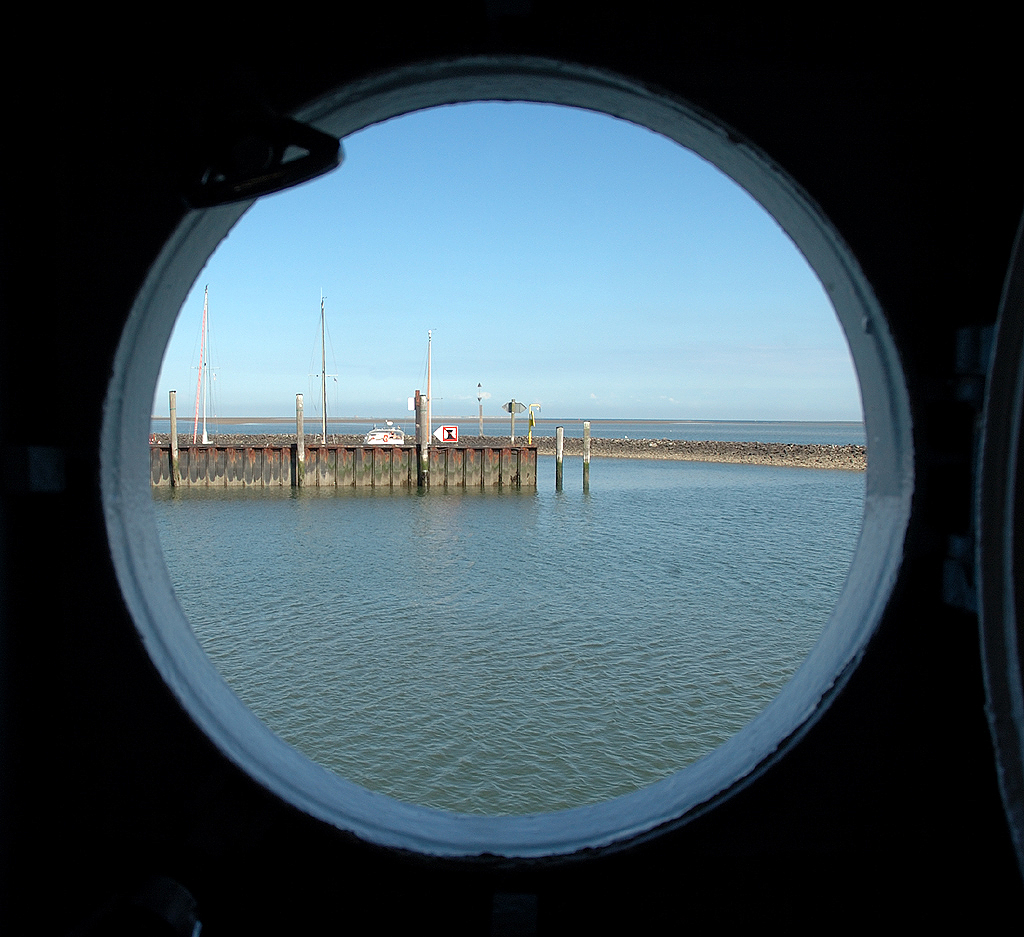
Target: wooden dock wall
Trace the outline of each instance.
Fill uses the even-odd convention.
[[[181,448],[178,452],[180,487],[415,487],[418,482],[418,451],[416,447],[345,446],[306,446],[303,477],[299,480],[295,445],[288,447],[226,447],[210,445]],[[429,449],[429,483],[433,487],[537,487],[537,447],[441,447]],[[151,484],[155,487],[172,487],[170,445],[151,445]]]
[[[429,451],[429,477],[431,487],[537,487],[537,447],[432,447]]]

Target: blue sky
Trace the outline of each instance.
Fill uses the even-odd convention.
[[[389,121],[345,138],[345,164],[329,176],[254,204],[210,260],[183,307],[159,377],[153,413],[166,415],[168,390],[177,389],[179,414],[192,412],[204,287],[209,286],[213,410],[219,416],[286,416],[294,413],[295,393],[305,393],[307,415],[319,413],[319,308],[323,291],[328,324],[328,409],[332,416],[405,417],[407,397],[425,386],[426,331],[432,328],[434,415],[475,416],[478,381],[486,395],[484,415],[497,416],[508,398],[541,403],[543,417],[762,420],[860,420],[859,390],[845,340],[824,290],[791,241],[751,197],[703,159],[650,131],[606,116],[552,105],[489,103],[436,108]]]

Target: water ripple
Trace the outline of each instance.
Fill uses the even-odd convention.
[[[640,788],[689,764],[727,739],[774,698],[813,645],[839,594],[859,531],[864,477],[853,473],[675,462],[602,461],[593,468],[591,491],[554,493],[552,460],[544,460],[537,492],[270,492],[195,490],[153,493],[159,528],[175,591],[204,649],[239,696],[281,737],[342,776],[400,799],[469,812],[495,814],[538,812],[593,802]]]

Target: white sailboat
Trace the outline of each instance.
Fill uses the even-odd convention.
[[[405,446],[405,435],[404,431],[394,425],[394,421],[386,420],[386,428],[380,428],[375,425],[364,437],[364,445]]]
[[[416,443],[428,449],[430,444],[431,422],[430,404],[431,396],[431,372],[432,330],[428,330],[428,344],[426,370],[427,390],[425,395],[421,395],[422,405],[422,413],[417,413],[417,434]],[[364,445],[377,445],[404,446],[406,442],[406,436],[403,430],[394,426],[394,421],[386,420],[387,428],[381,428],[375,425],[364,437]],[[421,432],[422,428],[420,424],[421,419],[426,423],[426,433]],[[410,409],[414,408],[410,397]]]

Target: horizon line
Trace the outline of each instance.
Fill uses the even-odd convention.
[[[684,419],[676,418],[612,417],[538,417],[534,418],[536,423],[578,422],[613,423],[667,423],[690,424],[729,423],[745,424],[817,423],[863,425],[864,420],[818,419],[721,419],[699,418]],[[235,424],[244,423],[295,423],[295,416],[206,416],[206,422]],[[328,417],[328,423],[364,423],[391,420],[395,422],[407,422],[415,420],[412,416],[399,417],[391,416],[356,416]],[[447,421],[480,421],[479,415],[440,415],[432,416],[432,423]],[[509,422],[509,416],[491,416],[483,416],[483,422]],[[169,415],[152,414],[150,420],[169,420]],[[304,422],[317,423],[321,417],[310,414]],[[526,415],[517,415],[519,420],[528,421]],[[178,417],[181,422],[188,422],[187,418]]]

